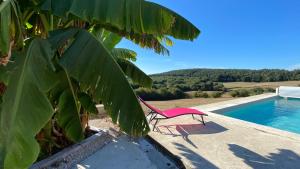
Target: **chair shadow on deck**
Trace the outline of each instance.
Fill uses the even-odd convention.
[[[191,135],[195,135],[212,134],[220,133],[225,131],[228,130],[228,129],[218,124],[211,121],[210,121],[205,124],[207,125],[199,124],[177,124],[165,125],[161,125],[157,126],[159,132],[164,135],[169,135],[174,137],[181,136],[183,139],[196,148],[198,147],[189,139],[190,134]]]
[[[191,163],[188,165],[193,165],[191,166],[187,166],[187,168],[198,168],[213,169],[217,169],[219,168],[212,163],[195,152],[184,145],[179,143],[173,143],[176,147],[179,151],[180,149],[180,154],[186,158]]]
[[[285,169],[299,168],[300,164],[300,156],[294,152],[290,150],[286,149],[278,149],[279,152],[275,153],[271,153],[267,156],[263,156],[259,154],[241,146],[234,144],[228,144],[229,148],[234,154],[236,156],[242,159],[248,165],[253,168],[258,169],[267,169],[272,168],[276,169],[287,168]]]

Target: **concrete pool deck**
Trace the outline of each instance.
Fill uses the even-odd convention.
[[[274,94],[265,94],[261,95],[238,99],[194,107],[200,110],[207,112],[209,116],[205,118],[207,126],[203,126],[198,120],[193,120],[192,116],[183,116],[166,120],[161,120],[158,125],[159,131],[148,133],[152,138],[158,142],[173,154],[179,157],[187,168],[203,168],[210,169],[223,168],[227,169],[268,168],[299,168],[300,164],[300,135],[264,126],[235,119],[210,112],[215,110],[268,98],[275,96]]]
[[[80,162],[74,165],[71,169],[121,169],[125,168],[130,169],[158,169],[162,168],[167,169],[175,169],[177,168],[174,163],[161,153],[154,148],[147,140],[143,139],[133,140],[123,134],[122,136],[114,139],[109,143],[105,146],[96,151],[96,152]]]

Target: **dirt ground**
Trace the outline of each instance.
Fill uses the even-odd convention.
[[[228,100],[234,99],[231,97],[223,97],[221,98],[200,98],[182,99],[175,100],[161,101],[146,101],[150,104],[154,106],[163,110],[166,109],[178,107],[190,107],[202,105],[212,103]]]
[[[227,88],[232,90],[234,89],[249,88],[253,88],[257,87],[266,88],[271,87],[269,88],[274,88],[274,89],[280,86],[298,86],[300,85],[300,81],[284,81],[280,82],[262,82],[258,83],[254,82],[235,82],[223,83],[226,89]]]
[[[107,114],[100,114],[96,115],[92,115],[89,121],[89,126],[91,126],[106,130],[110,130],[114,131],[118,133],[120,132],[120,130],[118,126],[119,125],[114,124],[111,119]]]

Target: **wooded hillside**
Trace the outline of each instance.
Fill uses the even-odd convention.
[[[300,70],[296,70],[292,71],[277,69],[263,69],[259,70],[239,69],[184,69],[182,70],[176,70],[168,72],[158,74],[150,75],[154,80],[163,78],[165,79],[172,78],[176,77],[177,79],[184,78],[196,77],[203,81],[222,82],[270,82],[281,81],[300,80]]]

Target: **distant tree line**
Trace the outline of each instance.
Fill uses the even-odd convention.
[[[178,99],[185,98],[187,95],[181,90],[177,88],[173,88],[169,89],[165,88],[157,89],[153,89],[139,88],[135,90],[137,95],[140,97],[145,100],[167,100]]]
[[[204,81],[194,77],[190,78],[164,77],[157,77],[153,78],[152,76],[153,82],[153,84],[152,89],[141,88],[140,86],[136,85],[133,84],[132,86],[135,90],[137,95],[141,97],[146,100],[163,100],[180,99],[185,98],[188,96],[183,92],[192,91],[225,91],[224,85],[223,84],[218,82]]]
[[[213,82],[209,80],[205,80],[198,77],[190,77],[186,78],[182,77],[162,76],[154,76],[150,78],[154,79],[153,80],[153,87],[154,89],[167,88],[177,88],[185,92],[188,91],[199,91],[197,90],[206,91],[223,91],[224,89],[224,85],[221,83],[217,82]]]
[[[146,100],[162,100],[179,99],[189,97],[185,92],[192,91],[198,91],[193,94],[193,97],[200,97],[205,98],[209,97],[214,98],[221,97],[224,93],[228,92],[233,97],[244,97],[252,95],[261,94],[267,92],[274,92],[273,89],[268,88],[264,89],[260,88],[252,89],[245,89],[230,91],[230,92],[224,87],[223,82],[268,82],[281,81],[300,80],[300,70],[296,70],[292,71],[276,69],[248,70],[244,69],[188,69],[184,70],[177,70],[164,73],[156,74],[150,76],[153,80],[153,84],[152,89],[146,89],[134,84],[132,86],[135,90],[137,94],[141,97]],[[215,91],[211,92],[207,93],[207,91]]]
[[[222,82],[268,82],[283,81],[300,80],[300,70],[295,70],[291,71],[278,69],[264,69],[258,70],[238,69],[186,69],[182,70],[178,70],[157,74],[151,75],[152,79],[157,79],[181,78],[185,79],[186,78],[190,78],[194,77],[199,79],[203,81]]]

